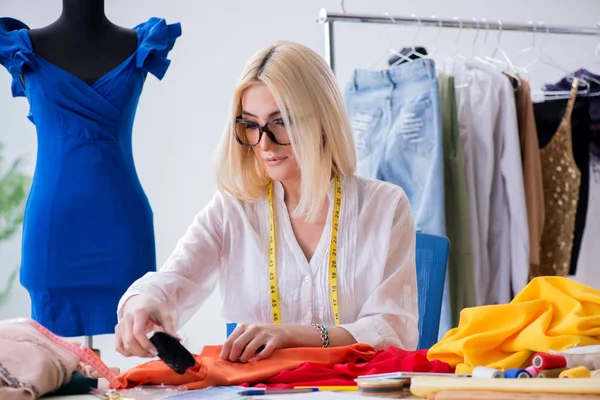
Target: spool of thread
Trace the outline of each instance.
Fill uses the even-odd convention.
[[[536,378],[538,376],[538,372],[536,368],[535,370],[535,367],[531,366],[528,367],[524,369],[532,376],[530,377]]]
[[[513,369],[509,369],[504,372],[504,378],[515,379],[515,378],[519,379],[524,378],[530,378],[532,377],[530,373],[524,369],[521,369],[515,368]]]
[[[492,368],[480,366],[473,368],[472,374],[471,374],[473,378],[503,378],[504,376],[503,372],[500,370]]]
[[[537,377],[540,378],[558,378],[560,374],[561,373],[567,369],[565,368],[556,368],[558,369],[539,370],[538,373]]]
[[[538,371],[542,370],[546,370],[562,368],[566,368],[567,366],[566,358],[562,355],[556,354],[536,353],[532,360],[532,364]]]
[[[583,366],[578,366],[580,367],[577,367],[565,370],[560,373],[559,378],[587,378],[592,377],[588,368]]]

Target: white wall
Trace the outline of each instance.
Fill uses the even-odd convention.
[[[320,8],[339,10],[339,0],[268,1],[212,1],[106,0],[107,14],[117,25],[132,26],[153,16],[165,17],[169,22],[180,21],[184,32],[170,55],[172,65],[162,83],[149,76],[139,106],[134,135],[135,158],[140,178],[154,208],[158,262],[163,262],[196,213],[207,203],[215,188],[209,169],[209,162],[221,131],[236,80],[247,58],[260,47],[280,39],[299,41],[322,53],[324,48],[322,26],[314,22]],[[600,3],[596,0],[507,0],[503,2],[474,0],[402,2],[390,0],[346,1],[346,11],[408,15],[472,18],[520,22],[531,20],[552,24],[595,26],[600,17]],[[336,28],[337,69],[340,85],[344,85],[354,67],[371,68],[384,55],[389,45],[398,48],[411,43],[416,29],[412,27],[341,24]],[[5,143],[8,160],[21,155],[26,157],[26,170],[32,173],[36,154],[36,139],[34,127],[26,118],[27,100],[10,98],[10,78],[3,69],[0,73],[0,140]],[[191,350],[197,351],[205,344],[221,343],[224,338],[224,324],[220,317],[218,296],[214,295],[185,330]],[[59,16],[61,0],[0,0],[0,15],[18,18],[33,28],[49,24]],[[567,68],[574,69],[592,61],[572,62],[576,55],[594,50],[599,38],[550,36],[545,49]],[[0,289],[4,284],[10,269],[19,263],[19,236],[0,248]],[[0,307],[0,319],[28,315],[30,303],[27,292],[20,287],[13,294],[9,304]],[[125,367],[133,365],[138,360],[126,360],[114,354],[112,336],[95,338],[108,364]],[[512,55],[531,44],[531,34],[505,32],[501,44]],[[437,52],[453,54],[457,30],[443,29],[437,44]],[[465,55],[471,54],[473,31],[463,30],[458,49]],[[437,29],[423,27],[416,42],[431,48]],[[537,81],[554,80],[562,76],[561,71],[541,68],[535,75]],[[491,33],[488,42],[489,49],[494,44],[495,34]]]

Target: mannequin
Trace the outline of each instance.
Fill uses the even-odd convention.
[[[25,212],[21,250],[20,283],[30,293],[32,318],[57,335],[65,337],[87,337],[90,348],[92,336],[113,333],[117,320],[116,309],[120,298],[130,285],[146,273],[156,269],[153,211],[137,174],[134,161],[132,136],[136,110],[148,73],[162,80],[170,64],[168,55],[182,31],[179,23],[168,24],[164,18],[152,17],[128,29],[113,25],[104,14],[104,0],[63,0],[63,9],[59,18],[49,26],[31,30],[25,23],[10,17],[0,17],[0,63],[12,75],[11,88],[13,97],[25,97],[30,105],[28,117],[35,125],[38,142],[35,173]]]
[[[104,9],[104,0],[63,0],[63,8],[60,17],[52,24],[42,28],[29,30],[29,35],[34,52],[48,61],[91,85],[125,60],[137,50],[137,33],[132,29],[128,29],[115,25],[107,19]],[[86,340],[89,347],[93,348],[93,338],[89,335]]]
[[[108,72],[116,67],[137,50],[137,35],[135,30],[117,26],[108,20],[104,11],[104,0],[63,0],[63,10],[59,18],[52,24],[39,29],[31,29],[29,33],[34,52],[45,59],[91,85]]]

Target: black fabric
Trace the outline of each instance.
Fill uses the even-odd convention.
[[[163,332],[155,332],[150,340],[156,348],[158,352],[158,357],[170,368],[175,372],[179,374],[184,374],[187,369],[195,365],[195,360],[192,354],[175,338]]]
[[[136,51],[138,38],[135,30],[114,25],[107,20],[104,11],[104,0],[62,0],[63,8],[60,17],[53,23],[45,27],[30,30],[28,34],[32,44],[34,52],[53,64],[91,85],[121,64]]]
[[[404,47],[398,52],[405,56],[410,55],[406,58],[413,60],[423,58],[418,55],[413,54],[412,47]],[[388,59],[388,65],[392,65],[402,59],[398,55],[394,55]],[[414,53],[418,53],[422,55],[427,55],[427,50],[423,47],[415,47],[415,51]],[[409,62],[403,58],[399,64]]]
[[[58,396],[77,395],[86,394],[90,393],[92,388],[98,388],[98,379],[88,377],[78,372],[74,372],[71,378],[67,383],[63,385],[57,390],[42,397],[51,397]]]
[[[585,227],[588,204],[589,184],[589,175],[590,127],[589,100],[583,97],[576,99],[571,119],[573,155],[577,166],[581,173],[581,181],[575,223],[573,246],[571,255],[570,274],[575,274],[582,239]],[[568,99],[546,101],[542,103],[534,103],[534,111],[540,149],[548,145],[558,128],[564,114]]]

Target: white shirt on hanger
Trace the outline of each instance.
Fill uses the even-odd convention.
[[[357,341],[381,348],[391,345],[407,349],[415,349],[418,341],[418,315],[415,258],[415,229],[408,198],[401,187],[384,182],[353,176],[342,180],[343,193],[337,245],[338,281],[340,325],[351,333]],[[189,320],[219,284],[222,300],[222,315],[225,320],[239,323],[272,324],[268,269],[269,237],[269,205],[265,197],[250,205],[227,199],[217,193],[208,206],[199,213],[160,271],[148,273],[133,284],[119,302],[118,311],[130,296],[140,293],[150,293],[166,303],[172,313],[177,329]],[[275,234],[281,314],[283,323],[308,325],[315,323],[334,326],[334,319],[329,292],[328,275],[332,209],[331,205],[333,185],[329,193],[330,207],[326,225],[316,251],[309,263],[296,240],[283,198],[283,187],[277,181],[274,186]]]
[[[508,303],[511,299],[511,287],[514,293],[521,291],[528,282],[529,254],[528,229],[515,100],[513,89],[508,78],[499,72],[475,61],[450,60],[439,64],[439,69],[455,77],[460,139],[463,151],[466,181],[471,213],[471,230],[477,301],[478,305]]]
[[[527,214],[523,176],[522,163],[514,89],[508,77],[497,70],[491,69],[483,64],[472,61],[467,66],[488,72],[493,79],[499,104],[494,122],[494,179],[492,187],[490,214],[490,232],[489,241],[490,261],[493,268],[489,291],[491,297],[487,300],[491,304],[505,304],[512,300],[511,290],[517,295],[529,282],[529,246]]]

